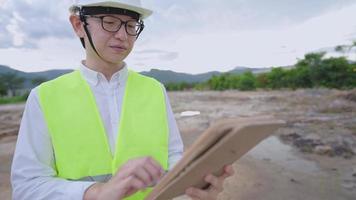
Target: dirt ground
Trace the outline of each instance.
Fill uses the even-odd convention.
[[[261,143],[242,158],[233,164],[236,174],[225,182],[225,190],[218,198],[222,200],[246,200],[253,199],[276,200],[282,199],[297,200],[314,200],[318,199],[335,200],[356,200],[356,90],[350,91],[344,91],[321,89],[311,89],[307,90],[285,91],[267,91],[245,92],[234,91],[214,92],[210,91],[206,92],[187,91],[183,92],[170,92],[169,96],[186,149],[188,148],[211,123],[220,118],[272,115],[287,122],[285,126],[279,130],[272,136]],[[0,189],[1,199],[11,199],[11,189],[9,181],[9,173],[20,119],[24,108],[24,104],[0,106]],[[180,113],[185,111],[199,111],[200,115],[192,116],[181,116]],[[178,197],[177,200],[188,199],[185,197]]]
[[[10,170],[12,158],[14,152],[20,121],[24,108],[24,104],[18,104],[16,105],[1,105],[0,108],[0,189],[1,199],[11,199],[10,174]]]

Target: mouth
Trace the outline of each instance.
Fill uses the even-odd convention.
[[[125,51],[128,49],[126,47],[117,45],[111,45],[110,48],[112,48],[114,50],[120,52]]]

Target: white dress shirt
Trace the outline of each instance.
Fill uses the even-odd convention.
[[[37,87],[31,91],[26,104],[21,123],[11,170],[11,180],[13,191],[13,199],[20,200],[20,199],[33,200],[47,199],[54,200],[76,200],[83,199],[83,195],[86,189],[97,181],[95,177],[90,181],[71,181],[56,177],[54,153],[51,140],[39,102],[38,91]],[[124,68],[114,74],[109,82],[103,74],[92,70],[81,64],[79,70],[89,85],[95,98],[106,132],[112,154],[114,153],[116,139],[118,134],[118,129],[122,103],[128,72],[126,64]],[[181,158],[183,150],[183,144],[180,135],[166,92],[165,92],[167,116],[169,125],[169,153],[168,165],[170,170],[176,162]]]

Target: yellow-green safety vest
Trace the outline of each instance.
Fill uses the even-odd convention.
[[[135,158],[145,156],[150,156],[157,160],[166,171],[168,167],[168,125],[164,92],[160,83],[153,79],[139,74],[130,70],[127,80],[123,100],[116,144],[115,154],[112,156],[102,120],[101,119],[95,99],[89,86],[78,70],[42,84],[39,86],[39,99],[40,103],[53,145],[55,160],[55,165],[58,177],[72,180],[76,180],[90,176],[97,176],[107,174],[115,174],[120,167],[129,160]],[[149,189],[144,192],[139,192],[126,199],[135,200],[142,200],[152,189]]]

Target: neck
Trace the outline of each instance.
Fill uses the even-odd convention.
[[[109,82],[113,74],[120,70],[124,67],[124,62],[116,63],[111,63],[105,62],[101,60],[97,61],[99,60],[89,59],[88,58],[82,62],[87,67],[93,70],[102,73]]]

